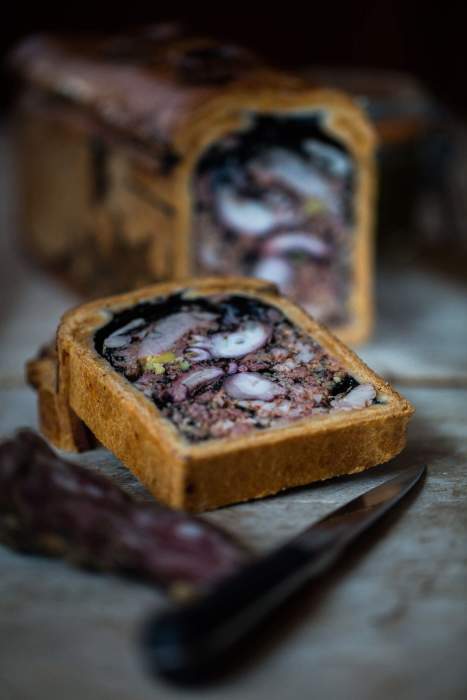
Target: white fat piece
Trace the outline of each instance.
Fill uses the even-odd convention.
[[[292,282],[294,274],[292,266],[286,261],[278,257],[269,256],[260,260],[253,270],[253,276],[277,284],[283,291]]]
[[[276,215],[274,211],[262,203],[253,199],[242,197],[236,193],[232,187],[224,186],[217,191],[217,205],[219,213],[225,225],[239,233],[254,236],[260,236],[264,235],[276,225]]]
[[[126,346],[130,339],[129,332],[135,329],[143,326],[146,322],[144,319],[139,318],[131,321],[108,336],[104,341],[103,345],[104,349],[114,349]]]
[[[283,395],[284,391],[281,386],[257,373],[251,372],[244,372],[228,377],[224,382],[224,389],[233,399],[252,400],[271,401],[278,396]]]
[[[260,170],[268,172],[273,177],[280,181],[303,197],[314,197],[325,202],[332,211],[336,209],[336,199],[328,184],[313,166],[303,158],[285,149],[279,148],[274,148],[267,151],[253,164],[253,169],[256,165]]]
[[[316,158],[322,162],[325,168],[327,168],[331,174],[340,177],[344,177],[350,173],[351,168],[351,164],[347,155],[337,148],[329,144],[314,140],[308,139],[303,144],[304,150],[311,156]]]
[[[336,410],[347,410],[360,409],[369,406],[373,402],[376,397],[376,389],[370,384],[361,384],[353,389],[344,397],[333,400],[331,404]]]
[[[190,390],[209,383],[219,378],[224,374],[223,370],[217,367],[210,367],[192,371],[181,380],[181,383]]]
[[[328,256],[330,252],[330,248],[328,244],[315,235],[307,231],[301,232],[294,231],[282,233],[274,237],[267,243],[266,248],[269,253],[275,255],[299,252],[307,253],[313,257],[320,258],[324,258]]]
[[[230,333],[217,333],[209,337],[209,350],[214,357],[221,358],[239,358],[259,349],[266,343],[270,335],[270,328],[261,323],[255,322],[248,322],[239,329]]]
[[[156,323],[155,327],[151,330],[141,343],[138,353],[138,357],[141,358],[162,353],[170,350],[177,341],[186,333],[197,328],[207,328],[217,316],[208,312],[178,312],[162,319]]]

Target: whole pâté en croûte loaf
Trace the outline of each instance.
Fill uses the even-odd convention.
[[[347,342],[363,341],[370,330],[372,311],[372,224],[374,204],[374,131],[361,109],[344,93],[322,87],[270,67],[244,49],[211,40],[184,36],[177,28],[163,27],[123,36],[84,38],[33,37],[22,42],[11,59],[24,84],[16,119],[20,204],[26,247],[46,265],[91,297],[194,275],[244,275],[272,281],[320,321],[330,326]]]
[[[177,508],[198,511],[276,493],[283,489],[362,470],[393,458],[404,446],[407,422],[413,410],[410,404],[365,365],[358,357],[290,300],[280,296],[272,285],[251,279],[210,278],[154,286],[86,304],[65,314],[57,332],[58,382],[55,405],[51,400],[50,372],[34,361],[29,364],[29,375],[51,412],[43,427],[47,436],[59,446],[83,448],[75,430],[81,421],[101,443],[115,453],[158,499]],[[52,425],[60,416],[60,426]]]

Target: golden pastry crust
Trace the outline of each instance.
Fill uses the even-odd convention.
[[[38,392],[38,415],[40,431],[58,448],[68,451],[82,452],[91,449],[96,445],[95,439],[85,425],[71,409],[68,402],[58,390],[57,374],[58,370],[57,356],[55,344],[50,344],[41,349],[37,357],[27,362],[25,370],[26,381]]]
[[[294,304],[278,294],[274,286],[251,279],[237,278],[207,278],[152,286],[133,292],[88,303],[65,314],[57,332],[58,364],[58,383],[57,406],[69,406],[103,445],[115,453],[158,499],[174,507],[197,511],[215,508],[229,503],[262,497],[284,489],[339,475],[354,473],[391,459],[404,448],[406,425],[413,411],[411,405],[371,370],[338,339]],[[188,299],[222,293],[246,295],[277,308],[293,323],[311,336],[360,382],[373,384],[382,403],[358,410],[313,416],[281,427],[252,432],[240,438],[211,439],[201,444],[191,444],[183,438],[172,423],[162,416],[157,407],[109,364],[95,349],[94,334],[110,320],[112,313],[135,305],[142,301],[160,299],[183,290]],[[44,393],[39,393],[40,402],[44,402]],[[49,431],[48,436],[55,443],[54,435]]]
[[[343,340],[351,343],[362,342],[369,334],[372,322],[372,233],[375,196],[374,131],[362,110],[342,92],[314,86],[303,79],[269,68],[242,49],[227,64],[226,75],[211,75],[213,69],[193,70],[183,62],[195,52],[226,50],[210,39],[177,37],[150,42],[146,64],[129,59],[124,72],[108,40],[62,41],[46,38],[32,38],[19,47],[12,60],[28,86],[17,120],[20,177],[24,194],[24,228],[29,234],[25,244],[48,265],[89,295],[114,292],[157,281],[181,279],[194,274],[192,180],[197,164],[210,145],[229,134],[247,129],[254,114],[285,116],[321,113],[326,133],[344,144],[354,161],[357,173],[354,198],[355,242],[352,248],[353,283],[348,305],[349,320],[335,330]],[[97,153],[90,154],[90,141],[105,152],[108,191],[100,198],[89,195],[96,187],[93,174]],[[50,95],[61,98],[51,102]]]

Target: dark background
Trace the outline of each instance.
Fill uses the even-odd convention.
[[[249,46],[273,61],[289,67],[309,65],[376,67],[409,71],[422,80],[426,87],[458,115],[467,118],[467,63],[466,56],[467,34],[465,3],[413,3],[401,2],[293,3],[289,2],[263,3],[236,3],[229,6],[225,1],[211,7],[209,3],[193,2],[186,7],[179,3],[165,3],[160,10],[155,0],[150,3],[127,2],[122,6],[104,3],[87,4],[71,2],[56,7],[50,2],[40,2],[36,8],[24,2],[17,2],[3,9],[3,19],[0,31],[0,52],[3,57],[17,40],[28,33],[42,31],[73,31],[116,30],[143,23],[172,20],[180,20],[198,32],[234,40]],[[1,102],[7,104],[12,94],[12,82],[5,70]]]

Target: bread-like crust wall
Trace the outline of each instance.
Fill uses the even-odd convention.
[[[208,278],[154,286],[86,304],[65,314],[57,332],[58,364],[58,406],[69,406],[103,445],[115,453],[158,499],[174,507],[194,511],[210,509],[231,503],[266,496],[284,489],[339,475],[354,473],[391,459],[404,448],[406,425],[413,411],[412,406],[335,337],[289,300],[279,296],[273,285],[250,279],[234,278],[225,279]],[[95,332],[108,323],[113,313],[145,301],[161,299],[182,291],[189,298],[213,294],[240,294],[250,296],[279,309],[290,321],[309,334],[330,354],[339,359],[344,367],[361,383],[370,383],[375,387],[380,403],[360,410],[320,415],[278,428],[252,432],[240,438],[212,439],[200,444],[191,444],[184,440],[173,424],[162,416],[156,406],[111,366],[95,349]]]
[[[72,410],[63,395],[58,392],[57,371],[57,357],[55,345],[49,345],[42,348],[37,357],[27,362],[26,367],[26,381],[38,392],[39,426],[41,431],[47,439],[59,449],[78,452],[85,451],[93,448],[96,443],[94,438],[84,424]]]

